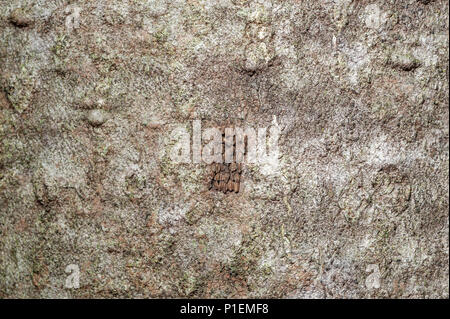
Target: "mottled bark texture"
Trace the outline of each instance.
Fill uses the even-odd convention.
[[[448,210],[449,202],[448,69],[449,1],[404,1],[186,0],[67,1],[0,0],[0,297],[44,297],[156,297],[418,298],[449,297]],[[178,124],[191,130],[193,119],[202,119],[202,127],[269,127],[275,116],[281,128],[279,166],[244,164],[238,193],[210,190],[210,164],[174,164],[167,156],[171,130]],[[79,269],[79,284],[66,285],[67,269]]]

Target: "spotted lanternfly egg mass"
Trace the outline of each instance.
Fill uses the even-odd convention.
[[[220,191],[224,193],[229,193],[233,192],[238,193],[240,189],[240,185],[242,170],[242,163],[231,162],[233,163],[215,163],[211,164],[211,169],[209,185],[209,189],[212,190]],[[223,132],[222,137],[222,149],[225,150],[225,137]],[[235,141],[233,144],[233,148],[235,151]],[[221,153],[224,154],[224,152]]]

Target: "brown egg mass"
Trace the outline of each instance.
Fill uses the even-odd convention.
[[[240,189],[240,185],[242,170],[242,163],[231,162],[233,163],[212,163],[209,184],[209,189],[212,190],[220,191],[224,193],[229,193],[233,192],[238,193]],[[223,140],[222,145],[223,151],[225,148],[224,135],[223,133],[222,140]],[[235,141],[232,148],[235,150]],[[224,152],[221,153],[224,154]]]

